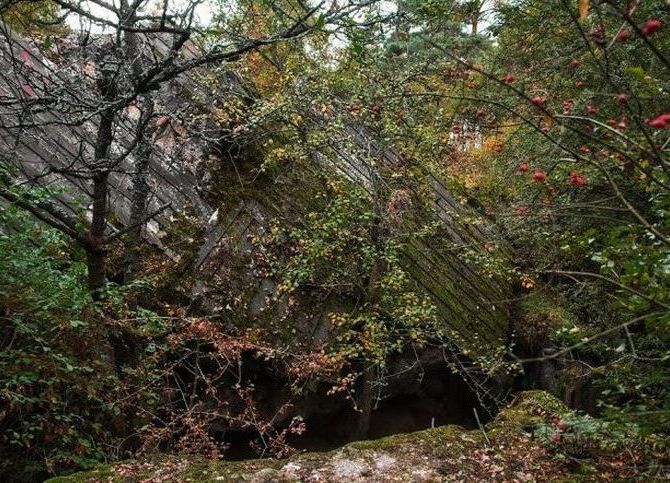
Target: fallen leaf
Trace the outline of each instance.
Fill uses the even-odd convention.
[[[590,0],[579,0],[579,18],[580,20],[584,20],[588,15],[590,6]]]

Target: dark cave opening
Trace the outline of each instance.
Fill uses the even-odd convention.
[[[393,395],[376,400],[370,415],[368,431],[362,435],[356,431],[360,413],[352,407],[351,401],[335,406],[312,401],[310,407],[320,409],[305,417],[306,431],[299,435],[288,435],[287,442],[298,451],[320,452],[333,450],[357,440],[373,440],[396,434],[413,432],[450,424],[458,425],[470,429],[477,427],[475,410],[482,424],[491,419],[491,415],[482,407],[478,397],[459,374],[455,374],[444,366],[426,371],[419,380],[396,387]],[[243,430],[228,430],[221,434],[221,441],[227,449],[224,454],[225,460],[240,460],[259,457],[251,445],[260,443],[258,432]]]

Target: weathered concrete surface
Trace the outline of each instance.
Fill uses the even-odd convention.
[[[269,280],[257,280],[253,273],[246,274],[238,267],[252,248],[247,239],[262,232],[270,221],[296,203],[296,190],[282,188],[283,173],[273,173],[265,186],[250,184],[244,188],[254,194],[250,198],[230,199],[225,203],[208,193],[209,164],[221,165],[227,162],[211,142],[196,134],[211,127],[206,121],[204,127],[191,126],[193,111],[206,115],[213,106],[200,101],[210,89],[195,72],[164,85],[155,95],[156,111],[166,123],[154,139],[154,153],[149,164],[148,183],[150,187],[149,212],[160,211],[149,222],[144,232],[145,239],[177,258],[169,244],[164,242],[166,233],[175,226],[174,218],[184,214],[203,233],[194,268],[197,273],[192,295],[208,297],[207,289],[223,278],[235,267],[235,275],[257,283],[252,290],[250,307],[257,310],[272,289]],[[90,158],[97,120],[93,117],[82,123],[73,115],[35,107],[44,92],[63,92],[67,99],[83,99],[93,107],[100,101],[94,94],[91,58],[96,45],[80,49],[75,38],[58,38],[49,50],[14,35],[0,23],[5,35],[0,36],[0,94],[4,103],[0,108],[0,161],[15,165],[17,182],[59,189],[60,208],[69,213],[89,213],[91,181],[66,174],[73,168],[82,168]],[[506,343],[509,333],[509,315],[504,302],[510,298],[509,281],[493,279],[466,259],[462,253],[465,249],[482,254],[497,238],[491,226],[471,208],[456,199],[433,173],[424,173],[432,194],[431,217],[444,224],[444,235],[437,241],[414,243],[405,249],[403,262],[409,274],[434,303],[444,327],[453,332],[460,350],[481,355],[489,348]],[[366,188],[382,182],[379,167],[399,166],[406,162],[379,134],[356,121],[345,117],[340,136],[314,155],[318,161],[311,168],[335,172]],[[129,223],[132,193],[131,176],[137,162],[132,151],[111,174],[109,231],[121,230]],[[112,151],[118,155],[127,149],[135,127],[137,112],[129,108],[117,123]],[[333,120],[317,117],[309,129],[318,131]],[[221,75],[220,83],[241,86],[242,82]],[[161,38],[147,40],[147,46],[161,47]],[[23,125],[26,114],[31,112],[30,123]],[[320,313],[311,323],[316,327],[320,320]],[[236,167],[230,179],[238,178]],[[227,192],[225,197],[236,198]]]

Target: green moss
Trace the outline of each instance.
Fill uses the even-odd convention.
[[[566,307],[566,302],[557,294],[538,289],[531,293],[517,305],[515,322],[514,327],[523,344],[532,349],[538,342],[547,340],[559,329],[563,327],[571,327],[575,325],[576,320],[574,316]]]
[[[357,441],[349,444],[347,447],[359,450],[389,450],[406,443],[414,441],[419,438],[418,433],[408,433],[404,434],[398,434],[374,440]]]
[[[519,394],[509,407],[505,408],[499,413],[494,421],[490,424],[489,429],[496,433],[527,431],[538,425],[546,422],[555,417],[560,417],[570,412],[565,405],[555,397],[547,392],[546,391],[528,391]]]
[[[101,481],[137,481],[150,480],[156,476],[157,472],[163,475],[168,475],[178,481],[231,481],[244,479],[246,475],[265,469],[276,470],[286,462],[282,460],[259,459],[235,462],[219,461],[214,461],[199,457],[185,456],[159,456],[143,461],[133,461],[121,463],[117,465],[103,465],[93,470],[55,478],[48,480],[48,483],[73,483]]]
[[[90,471],[74,473],[74,474],[58,477],[47,480],[50,483],[75,483],[111,479],[114,475],[113,470],[113,466],[109,465],[105,465]]]

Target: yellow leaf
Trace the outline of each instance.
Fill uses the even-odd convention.
[[[588,16],[590,5],[590,0],[579,0],[579,20],[583,20]]]

